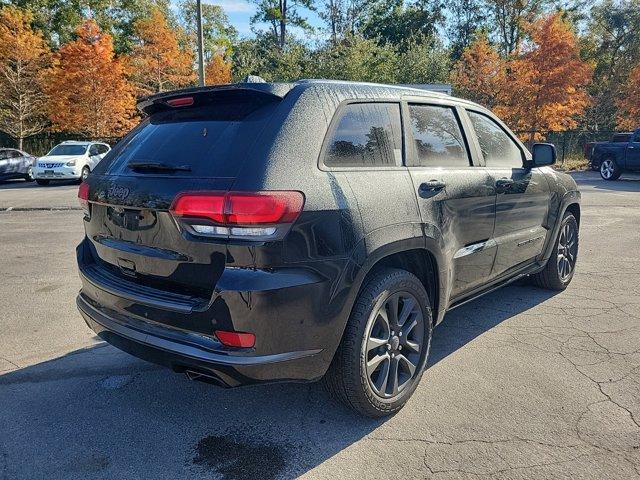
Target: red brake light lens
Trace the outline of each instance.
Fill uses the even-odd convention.
[[[89,198],[89,185],[84,182],[80,184],[78,191],[78,197],[80,205],[87,216],[90,214],[88,198]]]
[[[302,193],[295,191],[268,191],[266,192],[216,192],[188,193],[180,194],[174,202],[171,210],[174,215],[182,217],[190,217],[205,218],[219,224],[230,226],[250,225],[268,225],[293,223],[301,213],[304,202]]]
[[[226,197],[226,223],[236,225],[253,225],[287,223],[291,223],[296,220],[302,209],[304,198],[300,192],[266,192],[252,193],[230,192]]]
[[[212,193],[208,194],[182,194],[176,198],[171,210],[174,215],[185,217],[191,217],[206,218],[221,224],[225,223],[224,214],[224,206],[225,200],[224,193]]]
[[[221,343],[226,346],[240,348],[250,348],[254,346],[256,338],[254,334],[249,333],[226,331],[218,330],[214,332],[216,336]]]
[[[190,106],[194,104],[194,98],[192,97],[179,97],[181,98],[170,99],[166,101],[167,104],[173,107],[179,107]]]

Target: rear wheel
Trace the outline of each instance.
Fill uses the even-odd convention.
[[[325,385],[332,395],[360,414],[373,417],[380,417],[392,414],[401,409],[413,393],[419,382],[424,371],[429,352],[432,333],[432,316],[428,297],[424,287],[416,276],[404,270],[385,268],[370,277],[357,299],[340,344],[324,380]]]
[[[36,179],[36,182],[37,184],[42,186],[49,185],[50,181],[48,180],[40,179]]]
[[[556,240],[552,254],[545,267],[541,272],[531,276],[533,283],[539,287],[554,290],[564,290],[570,283],[574,274],[577,258],[579,242],[579,234],[578,225],[576,220],[572,213],[566,212],[563,218],[558,236]]]
[[[616,180],[620,177],[621,173],[619,168],[613,159],[609,158],[603,160],[600,166],[600,173],[602,178],[607,181]]]

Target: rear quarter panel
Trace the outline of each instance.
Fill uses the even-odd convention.
[[[248,161],[238,176],[236,189],[255,188],[269,190],[298,190],[306,194],[304,211],[282,245],[283,262],[287,265],[296,265],[310,270],[326,279],[326,297],[311,300],[318,315],[316,320],[321,336],[325,338],[327,347],[325,354],[330,361],[339,342],[361,284],[369,268],[379,259],[400,249],[424,248],[425,244],[419,212],[408,170],[403,167],[390,170],[359,170],[343,171],[326,169],[320,160],[321,150],[333,116],[342,102],[362,99],[399,100],[397,92],[380,88],[368,92],[363,88],[308,86],[304,85],[293,90],[285,97],[264,137],[273,139],[255,150],[255,159],[268,159],[261,163]],[[248,185],[251,177],[259,179],[259,185]]]

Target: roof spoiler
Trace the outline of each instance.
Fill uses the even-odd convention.
[[[215,86],[195,87],[156,94],[141,98],[137,104],[138,111],[148,115],[173,108],[208,103],[217,99],[228,98],[235,98],[262,103],[281,100],[296,85],[281,83],[276,84],[270,83],[257,83],[249,82]]]

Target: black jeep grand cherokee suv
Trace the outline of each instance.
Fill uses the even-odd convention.
[[[552,145],[535,144],[532,155],[490,111],[470,102],[420,90],[392,86],[323,81],[302,81],[291,84],[240,84],[184,90],[152,96],[138,105],[148,117],[113,149],[80,188],[86,236],[76,251],[83,286],[76,302],[88,325],[104,340],[132,354],[224,386],[273,381],[311,381],[323,378],[330,391],[358,412],[380,417],[399,410],[412,394],[425,370],[433,328],[450,309],[527,274],[540,286],[563,290],[572,279],[577,255],[580,194],[571,178],[546,166],[556,159]]]

